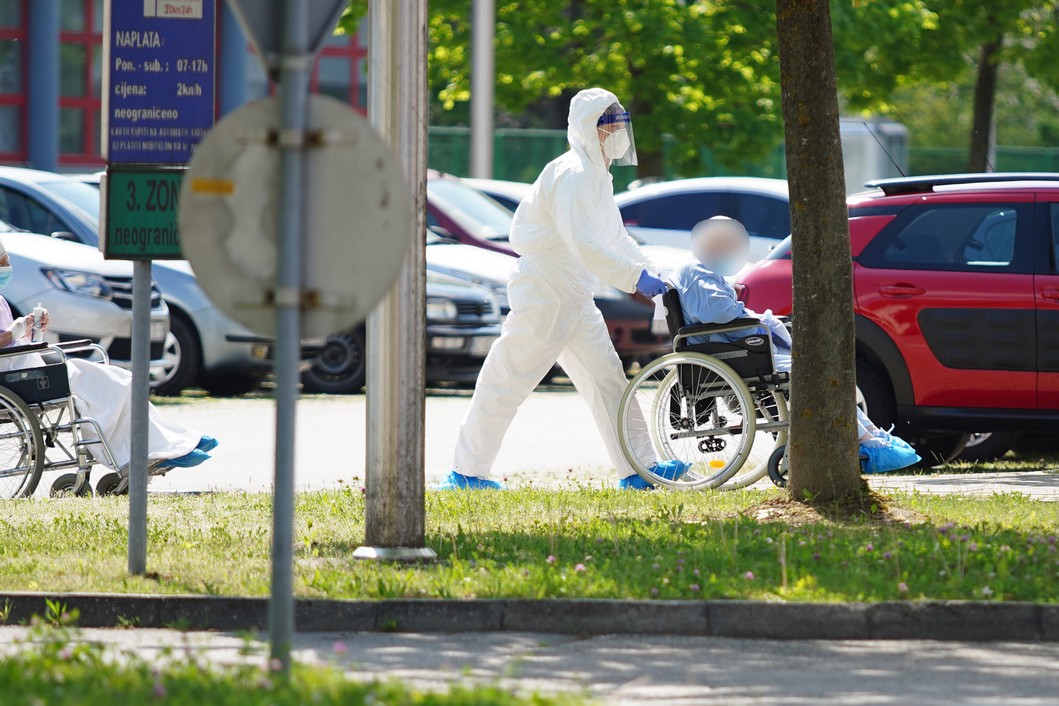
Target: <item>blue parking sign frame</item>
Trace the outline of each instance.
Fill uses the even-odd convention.
[[[151,164],[182,165],[188,162],[195,146],[215,123],[216,0],[107,0],[105,7],[102,146],[109,164]]]

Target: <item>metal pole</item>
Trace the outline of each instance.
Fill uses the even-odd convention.
[[[276,313],[275,362],[276,429],[271,592],[269,617],[270,623],[271,658],[285,677],[290,674],[290,654],[294,629],[294,609],[292,576],[294,503],[294,442],[300,354],[300,312],[302,273],[304,137],[307,125],[307,106],[312,56],[309,49],[307,4],[300,0],[285,0],[283,5],[284,37],[280,69],[280,127],[278,138],[280,153],[279,239],[277,277],[274,293]]]
[[[388,560],[420,560],[436,558],[435,552],[424,546],[424,495],[425,251],[424,247],[426,183],[426,100],[427,0],[408,0],[399,4],[388,0],[371,0],[369,7],[369,120],[394,150],[411,185],[416,213],[410,252],[392,287],[367,320],[367,386],[366,520],[365,543],[354,552],[356,558]]]
[[[495,0],[474,0],[472,12],[471,123],[471,153],[470,166],[471,176],[477,178],[492,178],[493,155],[495,69]]]
[[[147,545],[147,491],[150,337],[150,320],[152,264],[150,260],[134,261],[132,292],[131,368],[132,376],[130,437],[129,492],[128,572],[134,575],[144,575],[146,571]]]

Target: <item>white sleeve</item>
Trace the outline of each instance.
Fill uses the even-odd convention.
[[[594,204],[591,186],[571,177],[554,190],[552,214],[554,224],[561,237],[578,255],[590,272],[605,283],[629,293],[634,292],[641,272],[648,262],[640,249],[620,224],[620,217],[616,219],[600,211],[605,208],[616,208],[615,204]],[[600,232],[608,222],[621,229],[620,233]]]

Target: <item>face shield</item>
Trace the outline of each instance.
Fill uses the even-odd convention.
[[[694,255],[708,270],[724,277],[733,276],[744,267],[748,259],[750,242],[749,235],[744,226],[737,220],[724,216],[716,216],[698,223],[693,229],[691,236],[691,248]]]
[[[603,156],[613,165],[619,166],[636,165],[637,160],[630,116],[619,103],[614,103],[602,114],[597,123],[597,130],[600,140]]]

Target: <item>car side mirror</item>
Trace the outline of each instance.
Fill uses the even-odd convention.
[[[70,242],[79,243],[80,241],[74,233],[67,231],[55,231],[50,234],[50,237],[60,240],[68,241]]]

